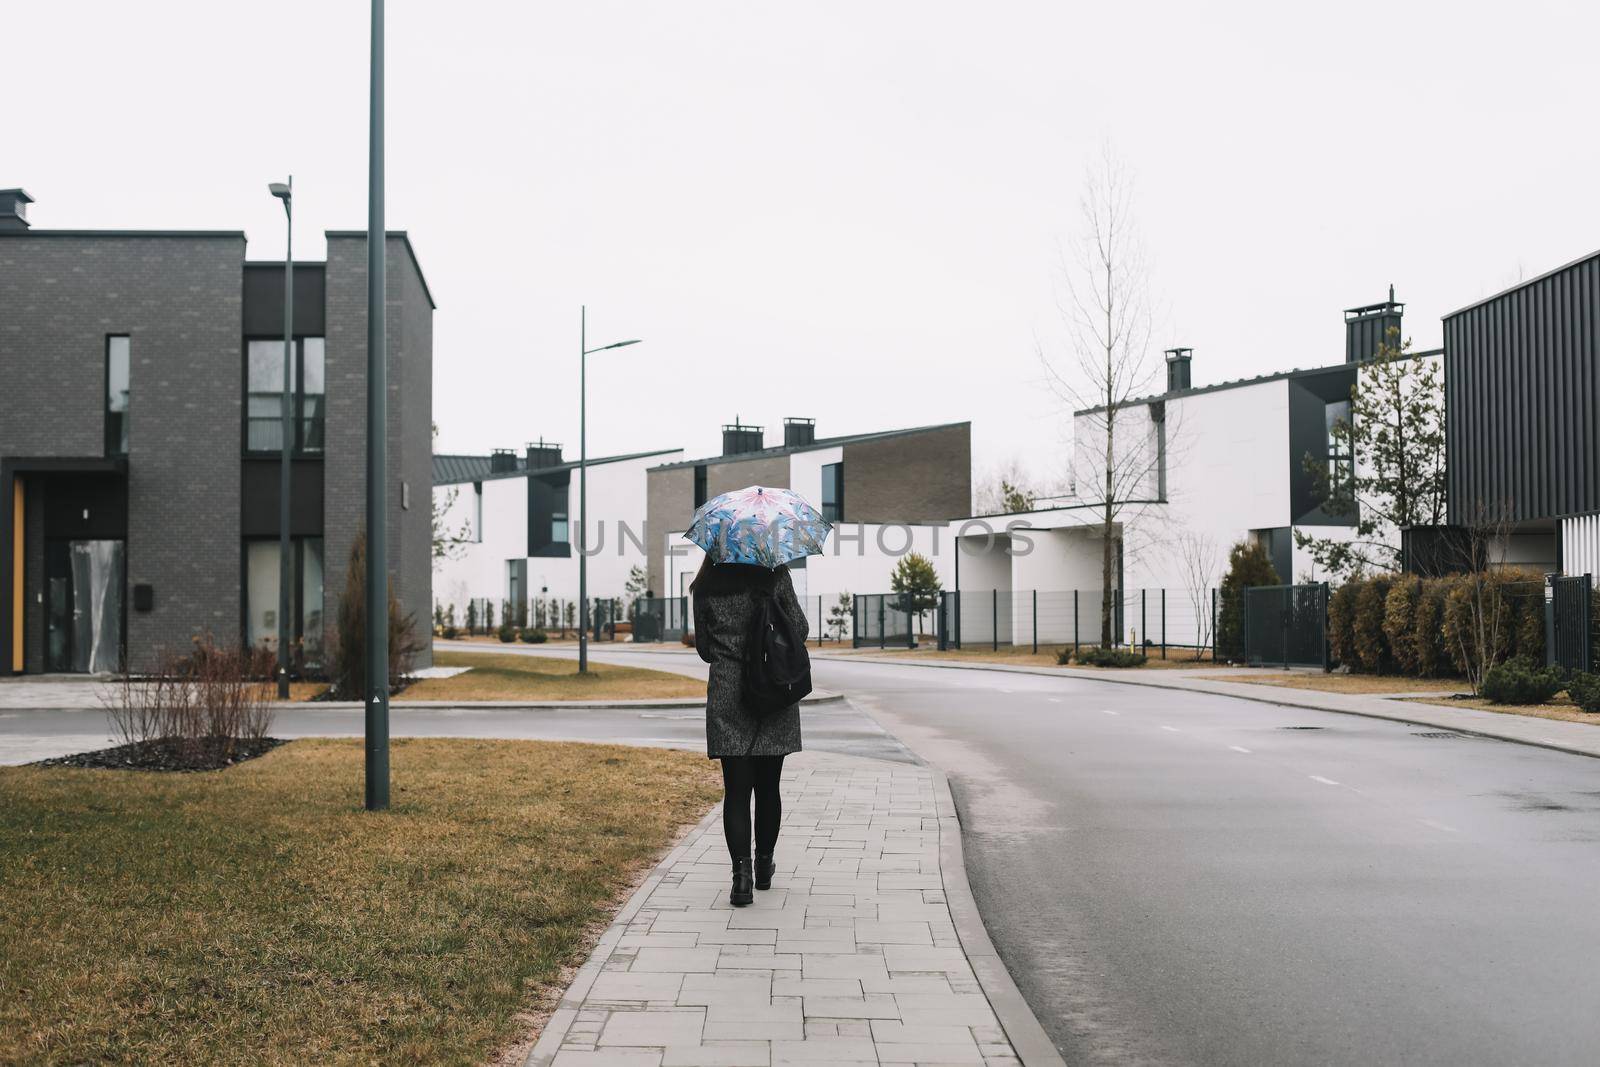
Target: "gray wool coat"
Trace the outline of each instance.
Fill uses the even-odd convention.
[[[742,655],[745,636],[755,603],[755,594],[746,586],[729,587],[721,582],[693,596],[694,645],[702,660],[710,664],[706,717],[708,757],[713,758],[748,755],[767,756],[784,755],[801,750],[801,731],[798,704],[759,719],[745,710],[741,704]],[[775,575],[775,591],[780,605],[804,637],[808,632],[808,623],[796,597],[788,568],[779,568]]]

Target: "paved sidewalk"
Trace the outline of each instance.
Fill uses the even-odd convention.
[[[717,808],[668,856],[630,900],[577,975],[525,1063],[531,1067],[766,1067],[857,1063],[1010,1065],[1021,1062],[1006,1030],[1016,1033],[1030,1063],[1061,1063],[1001,967],[972,965],[963,942],[987,963],[993,952],[970,904],[964,869],[949,887],[964,902],[953,921],[941,857],[950,855],[955,816],[943,778],[929,768],[808,752],[789,758],[783,781],[784,818],[772,890],[757,893],[755,905],[737,910],[728,905],[729,865]]]

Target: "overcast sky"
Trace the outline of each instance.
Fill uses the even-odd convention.
[[[783,415],[815,416],[821,436],[970,418],[979,471],[1017,455],[1042,478],[1061,468],[1064,411],[1042,384],[1036,346],[1060,352],[1058,247],[1073,235],[1084,169],[1106,136],[1138,178],[1139,217],[1166,317],[1155,346],[1192,345],[1196,384],[1342,360],[1341,308],[1379,301],[1393,282],[1418,348],[1439,344],[1441,314],[1600,247],[1600,138],[1594,137],[1594,4],[1300,5],[856,2],[488,3],[389,2],[388,226],[408,230],[436,299],[434,409],[444,451],[481,451],[542,436],[576,447],[578,309],[589,304],[591,344],[637,336],[647,343],[591,360],[590,447],[594,454],[683,446],[694,456],[718,451],[718,425],[739,416],[778,434]],[[283,257],[282,216],[265,183],[294,173],[299,257],[321,258],[323,230],[365,227],[367,4],[351,2],[106,2],[34,4],[7,24],[0,184],[29,190],[35,227],[244,228],[251,258]]]

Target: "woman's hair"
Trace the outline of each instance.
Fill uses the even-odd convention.
[[[774,581],[780,571],[787,571],[783,565],[772,571],[762,566],[738,563],[715,563],[711,556],[707,554],[690,586],[690,592],[698,594],[715,594],[739,591]]]

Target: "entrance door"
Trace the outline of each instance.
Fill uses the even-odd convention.
[[[107,673],[119,670],[123,659],[123,638],[124,542],[120,540],[51,541],[46,547],[47,631],[47,670],[58,672]]]

